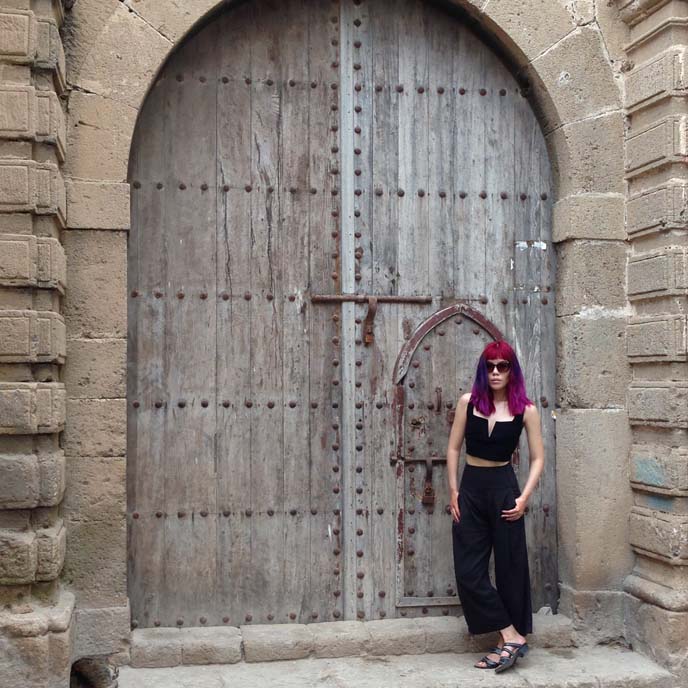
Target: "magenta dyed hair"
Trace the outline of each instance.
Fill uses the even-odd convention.
[[[494,360],[503,359],[510,362],[509,380],[506,389],[510,414],[514,416],[524,412],[526,406],[534,403],[527,397],[524,378],[517,356],[511,346],[504,340],[489,343],[484,349],[480,356],[472,389],[470,400],[482,415],[489,416],[495,412],[492,390],[489,385],[486,361],[490,359]]]

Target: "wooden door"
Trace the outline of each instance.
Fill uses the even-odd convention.
[[[341,3],[325,0],[260,0],[228,8],[189,38],[164,66],[141,111],[131,155],[132,219],[129,248],[128,485],[129,587],[134,623],[140,627],[303,622],[453,612],[446,544],[452,523],[441,508],[420,512],[414,574],[409,573],[409,515],[416,497],[404,428],[413,418],[394,406],[402,385],[415,390],[419,405],[441,385],[442,403],[454,403],[486,338],[457,328],[423,360],[424,346],[414,351],[410,374],[393,379],[396,360],[418,327],[442,307],[466,304],[492,323],[515,344],[525,368],[530,396],[553,398],[553,328],[552,265],[549,231],[549,166],[538,124],[508,71],[455,17],[417,0]],[[552,460],[542,492],[551,506],[546,519],[534,506],[528,532],[543,573],[535,576],[537,591],[556,581],[555,528]],[[433,471],[438,506],[447,502],[442,462]],[[445,451],[448,427],[438,423],[431,439],[440,455]],[[553,449],[552,421],[543,413],[548,460]]]

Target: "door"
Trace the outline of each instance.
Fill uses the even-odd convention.
[[[457,612],[445,552],[451,524],[442,507],[447,501],[443,463],[432,468],[438,508],[414,514],[426,519],[414,574],[409,573],[409,513],[417,494],[405,476],[413,475],[402,435],[412,416],[394,413],[400,385],[417,385],[418,403],[429,403],[440,386],[443,405],[456,402],[488,333],[443,335],[444,348],[422,358],[423,346],[413,352],[412,375],[393,379],[398,354],[427,319],[444,308],[464,304],[494,325],[515,345],[527,373],[530,397],[553,399],[553,262],[550,242],[549,169],[543,138],[527,102],[504,66],[455,16],[420,0],[356,2],[258,0],[226,9],[189,37],[163,68],[140,113],[131,154],[132,222],[129,245],[128,490],[129,588],[134,624],[143,627],[329,621]],[[545,573],[535,581],[541,600],[556,576],[554,499],[549,494],[547,519],[533,506],[529,537]],[[449,426],[438,423],[431,437],[439,457],[445,450]],[[543,413],[547,454],[553,451],[552,420]],[[552,490],[553,460],[542,489]]]

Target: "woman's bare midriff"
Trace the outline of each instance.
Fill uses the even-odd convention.
[[[482,467],[497,467],[506,465],[510,463],[510,461],[500,462],[493,461],[484,459],[479,457],[474,457],[467,454],[466,457],[466,462],[471,465]]]

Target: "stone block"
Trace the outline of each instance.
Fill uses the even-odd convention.
[[[174,4],[163,6],[156,0],[124,0],[125,4],[132,9],[151,26],[166,38],[175,43],[185,36],[198,19],[202,17],[217,6],[217,0],[195,0],[192,13],[188,7]]]
[[[31,637],[4,637],[0,634],[0,675],[3,679],[3,688],[52,688],[50,673],[49,634]]]
[[[70,339],[69,344],[70,355],[64,369],[64,378],[68,396],[72,398],[126,398],[126,367],[127,343],[125,339]]]
[[[630,467],[631,481],[638,487],[660,488],[661,490],[680,491],[688,491],[688,447],[672,447],[656,444],[633,444],[630,453]]]
[[[58,313],[32,310],[2,310],[0,314],[0,362],[50,362],[63,363],[65,358],[65,328],[64,319]]]
[[[129,184],[113,182],[95,182],[69,181],[67,187],[68,225],[70,229],[128,229],[130,225],[130,215]]]
[[[573,634],[574,631],[571,619],[563,614],[552,614],[550,607],[543,608],[533,615],[533,634],[529,636],[528,642],[535,647],[548,648],[562,648],[574,645]]]
[[[55,87],[59,95],[66,90],[66,73],[65,54],[57,23],[54,19],[42,16],[37,18],[37,48],[35,65],[39,68],[49,70],[53,72]]]
[[[555,203],[553,209],[553,242],[560,242],[569,239],[615,240],[624,240],[626,236],[624,225],[624,211],[625,197],[620,194],[606,194],[586,193],[563,198]]]
[[[131,665],[137,668],[166,667],[179,666],[182,662],[182,638],[180,629],[168,628],[157,628],[153,629],[138,629],[133,631],[131,635]]]
[[[627,233],[634,238],[664,229],[685,228],[688,223],[688,184],[668,184],[663,186],[653,188],[628,198],[627,209]]]
[[[59,220],[63,222],[66,215],[65,190],[64,180],[58,166],[49,162],[40,162],[10,158],[0,159],[0,212],[18,212],[57,215]]]
[[[242,660],[242,637],[238,628],[231,627],[217,627],[215,628],[189,628],[180,630],[182,650],[182,656],[181,663],[187,665],[224,664],[232,664]]]
[[[627,248],[623,242],[576,241],[560,243],[558,257],[559,287],[556,297],[556,309],[558,315],[573,315],[587,311],[599,310],[599,315],[604,316],[604,309],[622,309],[626,307],[625,271]],[[594,317],[595,313],[589,312],[590,317]]]
[[[37,242],[35,237],[28,235],[5,234],[0,236],[0,286],[30,286],[37,283]]]
[[[59,99],[54,91],[36,91],[36,114],[35,137],[37,141],[54,145],[60,162],[64,162],[66,158],[66,126],[64,114]]]
[[[624,339],[626,320],[622,318],[608,317],[603,310],[583,309],[581,316],[560,317],[557,322],[557,343],[560,359],[557,389],[559,404],[564,407],[590,408],[621,407],[625,403],[627,387],[632,372],[625,356]],[[600,351],[604,351],[605,355],[600,357]]]
[[[124,456],[126,452],[126,399],[71,399],[67,401],[69,420],[64,435],[64,448],[67,456]]]
[[[628,260],[627,277],[628,285],[628,295],[631,300],[651,298],[676,295],[681,296],[688,294],[688,248],[675,246],[663,248],[630,256]]]
[[[73,83],[88,91],[108,97],[139,109],[148,89],[173,46],[170,41],[121,3],[107,2],[103,8],[83,8],[83,13],[94,16],[83,18],[89,24],[100,19],[101,24],[88,29],[93,38],[92,44],[75,56],[76,60],[71,77]],[[108,75],[107,81],[103,79],[103,75]]]
[[[244,655],[246,662],[256,662],[306,658],[313,650],[313,637],[308,626],[304,624],[281,624],[279,625],[248,625],[240,627],[243,640]]]
[[[126,462],[124,457],[70,457],[68,463],[67,487],[63,509],[68,518],[84,522],[101,521],[110,522],[115,521],[120,522],[125,518],[126,508]]]
[[[626,330],[626,355],[635,362],[674,361],[685,361],[688,354],[688,315],[657,314],[659,315],[631,318]]]
[[[70,94],[69,107],[69,142],[70,156],[65,165],[66,175],[82,179],[122,181],[127,179],[130,145],[138,112],[130,106],[99,95],[74,91]]]
[[[629,483],[628,462],[630,443],[630,431],[627,414],[622,410],[585,410],[571,409],[558,412],[556,430],[558,517],[560,578],[562,582],[576,589],[593,590],[618,589],[633,564],[633,554],[628,544],[628,514],[632,505],[632,491]]]
[[[37,237],[37,262],[36,275],[37,285],[43,288],[56,289],[63,294],[66,284],[66,266],[65,251],[58,239],[47,237]]]
[[[35,88],[28,86],[3,84],[0,88],[0,135],[4,138],[31,138],[35,136],[36,107]]]
[[[66,543],[66,531],[63,522],[60,518],[55,524],[49,528],[41,528],[36,532],[37,558],[36,581],[48,581],[55,580],[59,575],[64,562]]]
[[[468,634],[463,620],[455,616],[420,618],[414,619],[415,623],[425,632],[425,652],[432,653],[455,652],[465,652],[468,648]]]
[[[34,12],[16,9],[3,8],[0,12],[0,57],[7,61],[21,63],[29,63],[33,61],[36,53],[37,37],[37,24]]]
[[[52,453],[42,454],[0,454],[0,509],[25,509],[40,506],[53,506],[61,501],[65,485],[64,456],[60,450]]]
[[[688,516],[684,514],[670,514],[634,505],[630,517],[630,534],[629,541],[631,545],[642,553],[651,553],[664,560],[677,564],[685,564],[688,559]]]
[[[70,266],[70,287],[66,294],[63,311],[70,336],[74,338],[125,338],[127,330],[127,276],[126,233],[102,231],[84,232],[66,231],[65,236],[65,248]]]
[[[131,630],[130,625],[130,612],[127,601],[122,606],[91,608],[85,606],[76,610],[75,617],[76,635],[74,649],[74,659],[91,656],[102,655],[108,655],[124,651],[128,648]]]
[[[36,536],[33,531],[24,532],[2,529],[0,533],[0,584],[7,585],[30,583],[34,581],[37,563],[37,551]]]
[[[367,650],[370,640],[370,636],[364,623],[352,621],[327,622],[310,624],[309,628],[313,636],[313,646],[315,656],[320,658],[331,657],[341,657],[363,655]]]
[[[654,57],[650,60],[637,66],[625,76],[625,106],[631,112],[652,105],[665,98],[672,96],[686,95],[685,91],[688,86],[688,76],[686,72],[688,57],[688,51],[684,48],[675,48]]]
[[[518,0],[501,0],[497,2],[488,2],[484,12],[496,25],[496,32],[509,44],[516,44],[524,56],[516,58],[521,65],[533,60],[563,39],[568,34],[580,23],[589,21],[589,14],[579,12],[580,3],[566,4],[544,0],[535,0],[526,7]]]
[[[688,636],[688,612],[674,612],[663,609],[653,604],[644,603],[631,595],[627,595],[625,601],[626,634],[629,642],[635,650],[646,655],[670,671],[685,672],[686,654],[686,644],[685,640]]]
[[[632,382],[628,390],[628,412],[631,423],[664,427],[671,427],[688,428],[688,381],[667,382],[661,381],[647,381],[637,380]]]
[[[65,420],[65,400],[66,396],[64,386],[60,383],[0,383],[0,434],[27,434],[60,432],[63,428]]]
[[[633,131],[626,139],[626,153],[625,168],[627,178],[634,177],[673,163],[681,163],[688,154],[688,117],[674,115],[655,122],[639,131]]]
[[[555,152],[558,162],[557,176],[559,197],[563,198],[582,193],[624,193],[623,170],[624,128],[621,112],[614,112],[563,125],[546,136],[548,142]]]
[[[88,520],[79,520],[71,519],[69,513],[65,514],[68,535],[67,550],[62,574],[62,578],[78,596],[80,605],[84,607],[120,607],[127,603],[127,560],[126,523],[123,518]]]
[[[599,644],[625,644],[624,617],[624,600],[626,596],[624,592],[599,590],[595,591],[577,590],[565,584],[560,584],[560,592],[559,615],[565,614],[572,621],[573,629],[572,639],[575,646],[587,646]]]
[[[413,619],[387,619],[364,622],[371,637],[368,654],[379,655],[423,654],[426,650],[426,635],[424,627]]]
[[[621,95],[607,56],[604,49],[603,39],[596,23],[579,28],[570,33],[549,50],[535,59],[526,70],[526,74],[535,72],[534,80],[538,78],[548,86],[547,99],[543,101],[544,110],[541,114],[541,123],[545,132],[567,123],[577,121],[607,112],[619,111],[621,107]]]

